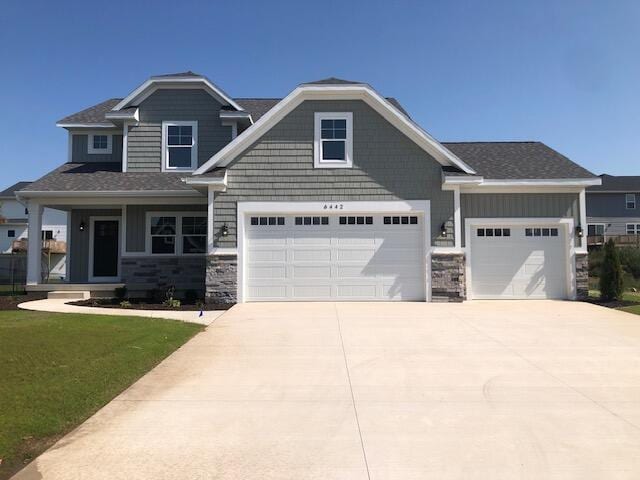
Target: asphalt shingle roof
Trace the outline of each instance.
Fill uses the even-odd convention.
[[[94,123],[104,123],[110,121],[105,118],[105,114],[113,109],[123,98],[112,98],[68,116],[67,116],[57,122],[62,124],[73,123],[85,123],[89,124]]]
[[[607,191],[630,192],[640,192],[640,176],[614,176],[603,174],[599,176],[602,180],[602,185],[596,186],[588,187],[588,191]]]
[[[181,179],[189,174],[154,172],[149,173],[127,172],[122,172],[120,162],[88,162],[86,163],[66,163],[29,185],[24,191],[141,191],[176,190],[195,191],[192,187],[185,184]]]
[[[0,197],[15,197],[15,193],[31,184],[33,182],[25,181],[21,181],[11,186],[0,192]]]
[[[594,178],[595,175],[548,146],[540,142],[442,142],[442,144],[462,160],[469,165],[480,175],[487,179],[539,179]]]
[[[329,77],[329,78],[308,82],[306,82],[302,85],[332,85],[330,84],[337,85],[360,85],[365,84],[362,82],[354,81],[336,78],[337,77]]]

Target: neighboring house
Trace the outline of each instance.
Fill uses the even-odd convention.
[[[601,185],[589,187],[587,191],[587,215],[589,244],[597,245],[610,238],[614,238],[619,244],[639,244],[640,236],[640,176],[613,176],[604,174],[599,177],[603,180]]]
[[[394,99],[383,97],[367,84],[332,78],[300,85],[283,99],[232,98],[204,76],[188,72],[152,77],[123,98],[111,99],[63,119],[57,125],[69,131],[69,161],[20,191],[19,197],[30,204],[30,229],[40,229],[42,207],[54,205],[70,212],[70,283],[126,284],[131,294],[169,285],[206,293],[207,301],[222,303],[288,300],[461,300],[467,298],[577,298],[587,294],[587,244],[581,233],[586,226],[585,187],[600,184],[599,178],[540,142],[496,142],[440,143],[423,130]],[[38,283],[38,263],[29,258],[29,285]]]
[[[16,241],[28,238],[28,210],[25,205],[16,199],[16,192],[32,183],[23,181],[15,184],[0,192],[0,254],[10,254],[22,245]],[[45,240],[55,240],[59,242],[66,242],[66,226],[67,218],[66,213],[46,207],[43,212],[41,238]],[[66,255],[55,253],[50,258],[46,256],[46,265],[49,270],[49,278],[61,279],[66,275]],[[49,259],[51,262],[49,267]]]

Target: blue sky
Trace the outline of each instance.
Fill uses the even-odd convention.
[[[66,161],[67,133],[54,125],[57,119],[109,98],[124,96],[151,75],[188,70],[205,74],[233,96],[283,97],[299,83],[331,76],[369,82],[383,95],[396,97],[422,126],[441,141],[504,140],[541,140],[596,173],[640,175],[640,34],[640,2],[634,1],[401,1],[331,1],[316,2],[254,1],[125,1],[95,2],[6,0],[0,19],[0,91],[4,111],[0,120],[2,172],[0,186],[37,178]]]

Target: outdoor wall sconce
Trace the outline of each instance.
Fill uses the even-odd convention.
[[[441,226],[441,236],[445,237],[447,236],[447,232],[446,225],[444,222]]]
[[[584,234],[583,230],[581,226],[577,226],[576,229],[576,234],[578,238],[582,238]]]
[[[79,229],[82,233],[84,231],[86,226],[84,221],[81,221],[79,225]]]
[[[224,237],[228,236],[228,228],[226,224],[224,224],[221,228],[221,235]]]

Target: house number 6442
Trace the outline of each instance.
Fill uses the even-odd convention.
[[[336,209],[341,210],[345,207],[344,206],[343,204],[324,204],[323,210],[332,209]]]

